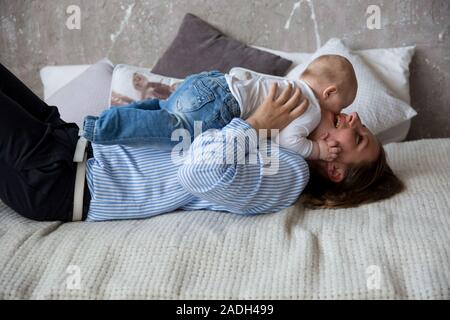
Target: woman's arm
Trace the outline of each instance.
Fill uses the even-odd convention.
[[[306,161],[299,155],[284,149],[279,149],[277,144],[264,144],[264,140],[259,141],[256,129],[281,129],[306,109],[305,103],[297,93],[294,99],[289,98],[290,92],[286,91],[280,96],[280,100],[274,100],[274,92],[269,95],[263,104],[265,112],[259,112],[245,121],[239,118],[235,118],[221,130],[209,130],[198,136],[190,147],[183,164],[178,170],[178,179],[181,185],[190,193],[200,198],[224,207],[229,211],[240,214],[254,214],[276,212],[293,204],[306,186],[309,178],[309,171]],[[295,112],[296,116],[292,116],[291,112]]]
[[[178,170],[178,179],[181,185],[191,194],[215,204],[225,206],[227,210],[240,214],[254,214],[276,212],[293,204],[306,186],[309,178],[309,171],[306,161],[298,154],[280,148],[275,144],[271,144],[270,155],[265,154],[267,149],[258,148],[257,138],[253,128],[246,122],[239,118],[235,118],[225,127],[221,130],[209,130],[198,136],[190,147],[184,163]]]

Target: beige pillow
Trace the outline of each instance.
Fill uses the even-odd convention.
[[[122,64],[118,64],[114,69],[111,83],[110,106],[117,106],[129,104],[135,101],[153,98],[164,100],[170,95],[183,80],[184,79],[179,79],[167,77],[152,73],[150,69]]]

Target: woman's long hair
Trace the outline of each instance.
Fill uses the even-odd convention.
[[[378,157],[373,163],[364,163],[350,166],[344,179],[338,183],[333,182],[323,177],[315,170],[311,170],[310,180],[301,198],[305,207],[316,209],[321,208],[339,208],[354,207],[363,204],[374,202],[380,200],[389,198],[404,190],[404,185],[400,179],[396,176],[388,165],[385,152],[380,143],[380,152]]]

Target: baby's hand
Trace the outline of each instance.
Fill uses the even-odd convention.
[[[318,142],[319,148],[319,158],[322,160],[330,162],[335,160],[338,156],[341,151],[341,147],[338,147],[338,142],[333,140],[326,141],[326,137],[327,138],[329,134],[327,133],[321,136],[317,142]]]

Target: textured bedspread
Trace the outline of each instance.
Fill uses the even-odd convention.
[[[387,153],[394,170],[406,184],[408,190],[393,199],[353,209],[325,210],[306,210],[299,204],[276,214],[248,217],[218,212],[198,211],[175,212],[145,220],[93,223],[39,223],[23,218],[0,202],[0,299],[63,299],[67,298],[138,299],[328,299],[450,299],[450,139],[433,139],[387,145]]]

